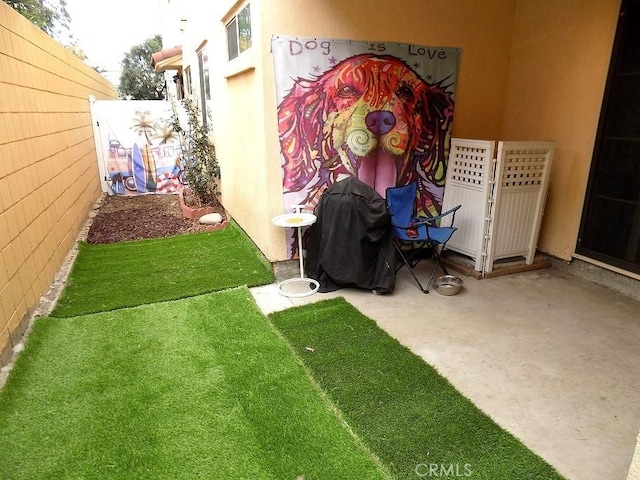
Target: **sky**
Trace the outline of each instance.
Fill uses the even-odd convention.
[[[119,82],[120,64],[124,56],[133,46],[143,43],[146,39],[162,33],[161,10],[167,0],[111,0],[107,2],[99,2],[95,0],[67,0],[67,9],[71,17],[70,30],[80,48],[84,51],[88,58],[87,63],[92,66],[100,67],[108,71],[103,74],[117,86]]]

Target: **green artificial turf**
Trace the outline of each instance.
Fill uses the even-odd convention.
[[[158,239],[99,245],[80,243],[78,255],[64,290],[51,316],[58,317],[69,317],[162,301],[177,299],[242,285],[253,286],[271,283],[274,278],[270,264],[242,230],[233,223],[223,230]]]
[[[343,299],[338,298],[275,313],[269,318],[290,343],[313,377],[336,405],[346,421],[367,446],[383,461],[398,478],[453,477],[493,480],[500,479],[535,480],[563,478],[552,467],[525,447],[521,442],[500,427],[459,392],[430,366],[376,326],[375,322],[360,313]]]
[[[369,479],[390,478],[365,448],[349,433],[319,390],[314,386],[288,346],[259,311],[248,290],[244,287],[180,300],[65,319],[39,317],[0,397],[0,479],[276,479]]]

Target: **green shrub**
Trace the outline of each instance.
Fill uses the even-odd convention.
[[[210,140],[208,126],[202,123],[198,105],[191,100],[184,98],[181,103],[185,109],[188,127],[183,129],[176,112],[172,120],[172,128],[180,134],[182,153],[189,187],[198,197],[203,204],[215,204],[218,200],[218,181],[220,177],[220,168],[218,164],[215,147]]]

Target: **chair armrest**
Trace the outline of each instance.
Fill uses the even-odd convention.
[[[417,224],[430,224],[439,220],[453,213],[455,219],[455,212],[463,205],[458,205],[436,216],[430,217],[414,217],[414,221]],[[452,222],[453,224],[453,219]]]

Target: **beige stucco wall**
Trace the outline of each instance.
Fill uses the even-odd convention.
[[[193,73],[194,97],[198,96],[198,72],[197,51],[206,45],[210,74],[211,100],[208,104],[211,116],[211,136],[215,146],[221,170],[220,190],[222,203],[229,213],[250,236],[269,259],[274,256],[274,247],[280,239],[279,232],[271,229],[270,217],[278,213],[282,213],[281,180],[273,181],[270,167],[265,160],[265,136],[269,133],[265,128],[265,105],[262,97],[264,73],[259,64],[261,60],[260,50],[269,47],[262,44],[260,36],[255,33],[260,30],[259,21],[254,21],[253,47],[245,55],[232,62],[227,62],[225,23],[244,6],[246,2],[223,1],[203,4],[197,0],[180,0],[176,8],[183,20],[183,68],[190,66]],[[259,19],[261,2],[254,0],[251,4],[252,16]]]
[[[502,136],[503,140],[556,140],[557,148],[551,174],[550,188],[539,240],[539,249],[560,258],[569,260],[575,249],[604,90],[621,0],[604,0],[595,2],[588,0],[519,0],[515,20]]]
[[[93,94],[98,98],[117,98],[113,86],[93,70],[5,4],[0,4],[0,367],[9,359],[12,346],[19,341],[27,325],[28,316],[36,305],[41,295],[47,291],[57,271],[72,247],[92,205],[100,191],[88,96]]]
[[[548,203],[540,237],[540,250],[564,259],[570,259],[575,246],[620,0],[486,0],[481,2],[404,0],[402,8],[383,0],[371,0],[364,9],[360,3],[334,0],[292,2],[283,0],[252,0],[253,48],[232,63],[226,60],[225,22],[245,5],[246,1],[225,0],[209,7],[210,12],[191,5],[195,0],[182,0],[186,10],[192,12],[189,22],[200,25],[200,33],[194,37],[189,33],[192,50],[206,38],[211,49],[213,112],[213,135],[222,169],[223,204],[271,261],[284,260],[286,255],[284,231],[271,225],[271,217],[282,212],[281,172],[277,131],[275,82],[270,44],[272,35],[283,35],[376,41],[394,41],[433,46],[449,46],[462,48],[453,133],[457,137],[502,140],[555,140],[557,145]]]
[[[214,19],[220,22],[211,28],[211,45],[222,44],[213,63],[220,66],[222,80],[212,79],[214,102],[214,135],[223,174],[223,204],[271,261],[285,260],[286,256],[284,231],[272,225],[270,219],[283,212],[282,181],[277,130],[276,97],[270,42],[273,35],[285,35],[377,41],[395,41],[434,46],[450,46],[463,48],[460,76],[456,94],[458,105],[455,112],[454,135],[495,138],[500,132],[503,117],[512,26],[515,13],[515,2],[508,0],[483,1],[481,6],[473,2],[406,0],[401,8],[382,0],[370,1],[365,8],[356,2],[327,1],[319,2],[294,2],[279,0],[252,0],[251,5],[253,24],[253,41],[252,54],[232,62],[226,62],[224,21],[243,7],[244,2],[222,2]]]

